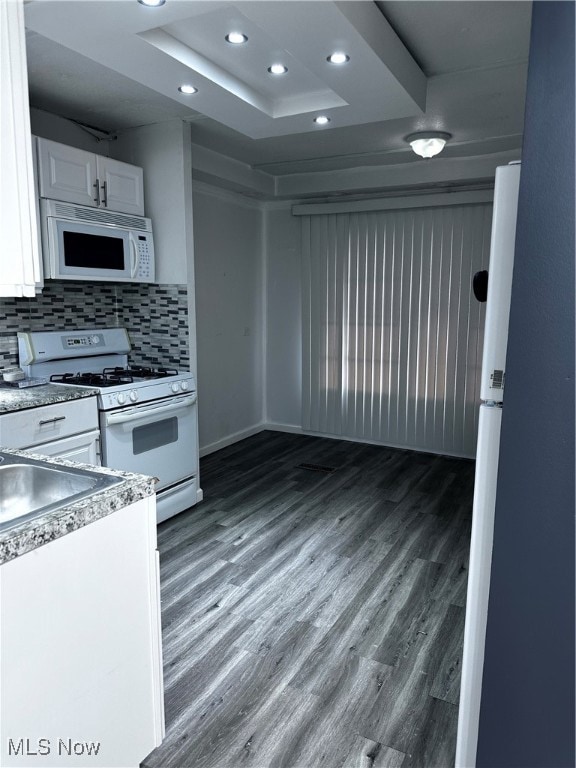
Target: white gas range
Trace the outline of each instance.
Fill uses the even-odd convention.
[[[129,367],[127,359],[132,347],[125,328],[108,328],[22,333],[18,333],[19,363],[29,377],[48,377],[56,384],[90,387],[97,390],[103,466],[156,476],[158,523],[197,503],[203,497],[198,482],[198,442],[196,385],[193,373],[164,368]]]

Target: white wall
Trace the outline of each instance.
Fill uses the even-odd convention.
[[[102,155],[109,156],[109,140],[100,140],[72,121],[42,110],[31,107],[30,112],[32,134],[39,137],[58,142],[89,151]]]
[[[264,323],[263,214],[261,205],[236,194],[222,191],[193,181],[195,269],[196,284],[199,423],[200,448],[203,455],[261,429],[264,413],[263,363]]]
[[[188,280],[188,248],[191,242],[188,230],[191,230],[192,205],[188,188],[191,177],[189,127],[178,119],[124,131],[110,147],[111,157],[143,167],[144,179],[145,214],[153,220],[156,261],[156,282],[168,284],[186,284]]]
[[[267,275],[266,298],[267,311],[266,326],[266,421],[270,424],[300,429],[301,425],[302,381],[302,329],[301,280],[301,220],[291,214],[291,204],[282,205],[270,204],[266,209],[266,263]]]
[[[181,120],[173,120],[140,127],[124,131],[111,146],[111,155],[117,159],[141,166],[144,171],[145,214],[153,221],[156,270],[156,284],[183,284],[187,285],[188,311],[188,333],[190,353],[190,369],[197,376],[196,313],[194,284],[195,278],[193,228],[192,177],[192,158],[189,125]]]

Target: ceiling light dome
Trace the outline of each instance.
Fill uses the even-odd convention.
[[[447,141],[451,138],[451,134],[445,132],[433,131],[423,131],[408,135],[405,140],[410,144],[414,152],[421,157],[428,159],[440,153],[443,149]]]
[[[318,125],[325,125],[329,123],[330,122],[330,118],[324,115],[321,115],[314,118],[314,122]]]
[[[230,43],[237,45],[245,43],[248,41],[248,37],[242,33],[238,32],[231,32],[226,35],[225,39]]]
[[[186,95],[190,95],[196,93],[198,89],[191,85],[187,84],[183,84],[177,88],[182,93]]]
[[[161,6],[165,4],[166,0],[138,0],[139,3],[145,6],[150,7],[157,7]]]

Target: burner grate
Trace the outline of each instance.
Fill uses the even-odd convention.
[[[105,371],[102,373],[93,373],[89,372],[72,374],[73,373],[55,374],[50,376],[50,382],[74,385],[100,387],[104,388],[124,384],[129,384],[133,383],[134,379],[131,375],[124,373],[114,373]]]
[[[118,367],[104,369],[104,374],[123,375],[127,375],[131,376],[135,379],[151,379],[164,378],[170,376],[174,376],[178,374],[178,370],[161,367],[155,368],[140,366],[130,366],[126,368]]]

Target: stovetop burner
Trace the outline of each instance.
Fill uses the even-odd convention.
[[[80,373],[74,374],[70,373],[58,374],[53,374],[50,378],[51,382],[64,384],[97,387],[105,388],[125,384],[129,384],[133,383],[134,379],[131,375],[117,373],[113,373],[105,371],[101,373]]]
[[[66,384],[98,387],[102,388],[134,383],[138,381],[160,379],[178,375],[178,370],[160,367],[156,369],[147,367],[134,366],[132,367],[114,367],[104,368],[101,373],[88,372],[84,373],[71,373],[55,374],[50,377],[50,382]]]
[[[178,375],[177,369],[171,369],[163,367],[154,368],[139,366],[130,366],[125,368],[124,367],[104,368],[103,375],[110,375],[131,376],[134,380],[139,379],[145,379],[143,380],[164,378]]]

